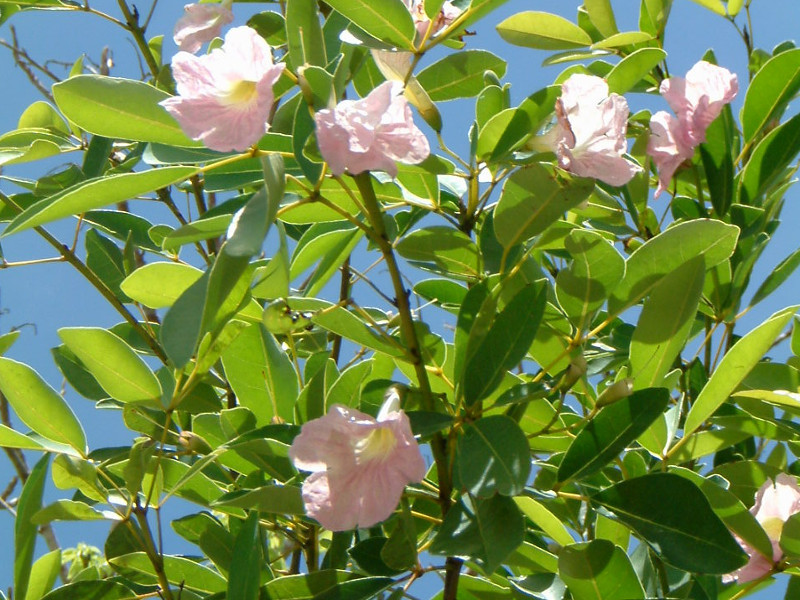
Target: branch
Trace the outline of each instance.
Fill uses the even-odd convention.
[[[353,176],[362,198],[369,222],[375,234],[374,238],[383,256],[390,274],[396,297],[395,301],[400,319],[400,328],[411,358],[422,394],[423,405],[426,410],[435,411],[435,406],[427,371],[423,360],[411,310],[408,299],[408,292],[404,286],[402,276],[391,244],[387,235],[383,219],[383,213],[374,191],[370,173],[366,172]],[[452,487],[447,457],[447,440],[438,432],[431,441],[431,447],[437,470],[439,489],[439,502],[442,514],[446,515],[450,508]],[[455,600],[462,561],[453,557],[448,557],[446,564],[445,585],[443,600]]]

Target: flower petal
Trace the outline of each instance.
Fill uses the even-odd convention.
[[[173,38],[180,50],[192,53],[197,52],[203,44],[219,36],[223,25],[233,22],[233,14],[229,8],[221,4],[186,4],[184,8],[184,14],[177,22],[174,29]]]
[[[325,416],[306,422],[290,448],[289,456],[298,469],[315,471],[304,481],[302,493],[307,514],[328,529],[338,531],[361,527],[369,527],[388,518],[395,509],[407,483],[421,481],[426,471],[425,464],[405,413],[397,408],[396,398],[390,394],[377,420],[356,410],[340,405],[334,405]]]
[[[609,94],[607,83],[599,77],[580,74],[574,74],[562,84],[562,94],[556,103],[557,124],[555,130],[555,150],[561,167],[577,175],[598,179],[610,185],[619,186],[626,184],[642,168],[623,156],[627,147],[627,118],[630,111],[624,98],[616,94]]]
[[[667,112],[659,111],[652,116],[650,123],[651,134],[648,143],[647,153],[652,157],[658,170],[659,184],[654,196],[656,198],[667,188],[675,172],[683,162],[692,158],[694,151],[693,147],[686,145],[682,135],[679,121]]]
[[[268,129],[267,123],[274,100],[272,87],[283,71],[283,65],[273,65],[269,45],[249,26],[230,29],[225,38],[223,46],[206,55],[198,57],[186,52],[178,52],[171,63],[179,95],[160,102],[178,121],[186,133],[194,139],[202,140],[208,148],[221,151],[243,151],[258,141]]]
[[[349,100],[342,101],[332,110],[327,109],[318,111],[315,116],[319,150],[334,174],[339,175],[346,171],[355,174],[370,170],[384,170],[393,176],[397,174],[396,160],[414,164],[422,161],[429,155],[430,149],[424,134],[414,125],[411,110],[402,94],[402,85],[395,81],[387,81],[372,90],[364,99],[355,101]]]

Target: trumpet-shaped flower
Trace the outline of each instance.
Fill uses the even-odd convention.
[[[794,477],[784,474],[779,474],[774,481],[768,479],[757,492],[754,505],[750,511],[765,531],[772,544],[772,557],[766,557],[746,543],[739,539],[741,544],[750,556],[750,560],[744,567],[733,573],[724,577],[725,581],[737,580],[742,583],[760,578],[773,570],[775,565],[784,555],[779,543],[784,524],[789,517],[800,511],[800,487]]]
[[[557,123],[554,132],[555,151],[561,167],[579,176],[595,178],[614,186],[624,185],[642,168],[623,156],[627,148],[627,119],[629,111],[626,99],[614,93],[610,94],[607,83],[600,77],[574,73],[562,85],[562,94],[556,102]]]
[[[653,158],[659,173],[659,185],[655,195],[657,198],[668,185],[678,167],[693,156],[694,148],[705,141],[707,127],[719,116],[725,105],[733,100],[738,91],[737,76],[726,69],[701,60],[691,68],[685,78],[673,77],[662,82],[659,90],[675,113],[676,118],[663,111],[655,113],[651,120],[651,135],[648,145],[648,152]]]
[[[179,123],[186,134],[194,139],[203,141],[208,148],[221,151],[243,151],[259,140],[268,128],[267,122],[274,100],[272,87],[283,71],[283,64],[273,64],[270,46],[251,28],[244,26],[230,29],[225,37],[223,46],[204,56],[196,56],[187,52],[178,52],[172,60],[172,68],[179,95],[163,100],[161,104]]]
[[[335,175],[340,175],[346,170],[354,175],[369,170],[384,170],[393,176],[397,174],[396,161],[411,164],[422,162],[430,153],[428,141],[422,132],[414,124],[411,110],[402,93],[402,83],[387,81],[377,87],[361,100],[344,100],[333,109],[319,110],[315,116],[318,144],[321,153]]]
[[[230,0],[217,4],[188,4],[184,6],[184,14],[177,22],[174,29],[173,39],[181,51],[192,53],[197,52],[203,44],[219,36],[223,25],[233,22],[233,14],[229,7]]]
[[[302,485],[302,496],[307,514],[329,530],[338,531],[369,527],[388,518],[395,509],[406,485],[423,479],[426,469],[419,447],[413,436],[407,416],[399,407],[399,396],[392,391],[378,414],[377,419],[351,408],[336,404],[331,407],[325,416],[305,423],[290,448],[289,455],[297,469],[313,472]]]

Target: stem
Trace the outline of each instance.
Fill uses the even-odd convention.
[[[373,190],[371,176],[368,171],[354,176],[354,180],[362,197],[368,220],[375,234],[375,241],[381,252],[390,274],[395,294],[395,301],[400,319],[400,328],[411,358],[422,394],[422,402],[426,410],[435,411],[435,406],[427,371],[421,353],[407,292],[404,286],[400,270],[383,222],[383,213]],[[447,457],[447,440],[438,432],[431,441],[431,448],[436,466],[439,486],[439,500],[442,516],[446,515],[450,508],[452,487]],[[445,584],[443,600],[455,600],[460,572],[463,560],[448,556],[446,563]]]
[[[146,510],[138,506],[133,510],[140,528],[144,536],[145,551],[150,561],[157,576],[165,600],[173,600],[172,593],[164,568],[163,560],[157,549],[151,532],[149,523],[146,517]]]
[[[349,298],[351,282],[350,261],[350,256],[348,255],[343,264],[341,270],[341,275],[339,299],[340,302],[344,302]],[[331,356],[332,359],[338,364],[341,351],[342,341],[341,335],[336,335],[333,341]]]
[[[158,78],[160,67],[152,53],[145,37],[145,28],[140,25],[138,11],[131,11],[125,0],[118,0],[118,4],[125,18],[126,28],[132,35],[154,78]]]

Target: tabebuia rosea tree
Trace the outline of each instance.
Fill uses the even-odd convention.
[[[118,316],[118,324],[99,328],[91,314],[73,316],[52,352],[61,380],[13,358],[26,340],[17,329],[0,337],[0,442],[16,475],[0,499],[15,532],[2,551],[13,556],[13,599],[310,600],[386,598],[597,600],[745,598],[779,579],[788,584],[787,598],[800,597],[800,358],[796,296],[782,286],[800,263],[800,249],[790,248],[774,271],[758,262],[776,231],[800,152],[800,117],[785,114],[800,87],[800,50],[785,42],[770,52],[755,47],[750,0],[694,0],[740,32],[750,69],[737,77],[727,57],[709,50],[677,73],[664,46],[673,0],[627,1],[625,22],[637,10],[636,28],[621,31],[610,0],[584,0],[571,20],[513,0],[293,0],[189,3],[172,31],[155,31],[155,3],[0,0],[0,24],[7,29],[26,11],[61,19],[77,12],[117,25],[138,51],[142,73],[93,72],[82,60],[51,86],[16,45],[6,60],[23,64],[42,95],[0,139],[3,268],[31,269],[54,259],[77,271]],[[481,47],[476,30],[497,29],[512,60],[561,66],[552,84],[538,90],[504,82],[507,61]],[[120,445],[93,448],[71,406],[81,396],[119,415]],[[62,521],[106,521],[107,537],[61,548],[56,538]],[[22,232],[46,242],[54,256],[14,257]],[[469,124],[445,140],[442,129],[458,115]],[[499,7],[522,10],[492,21]]]

